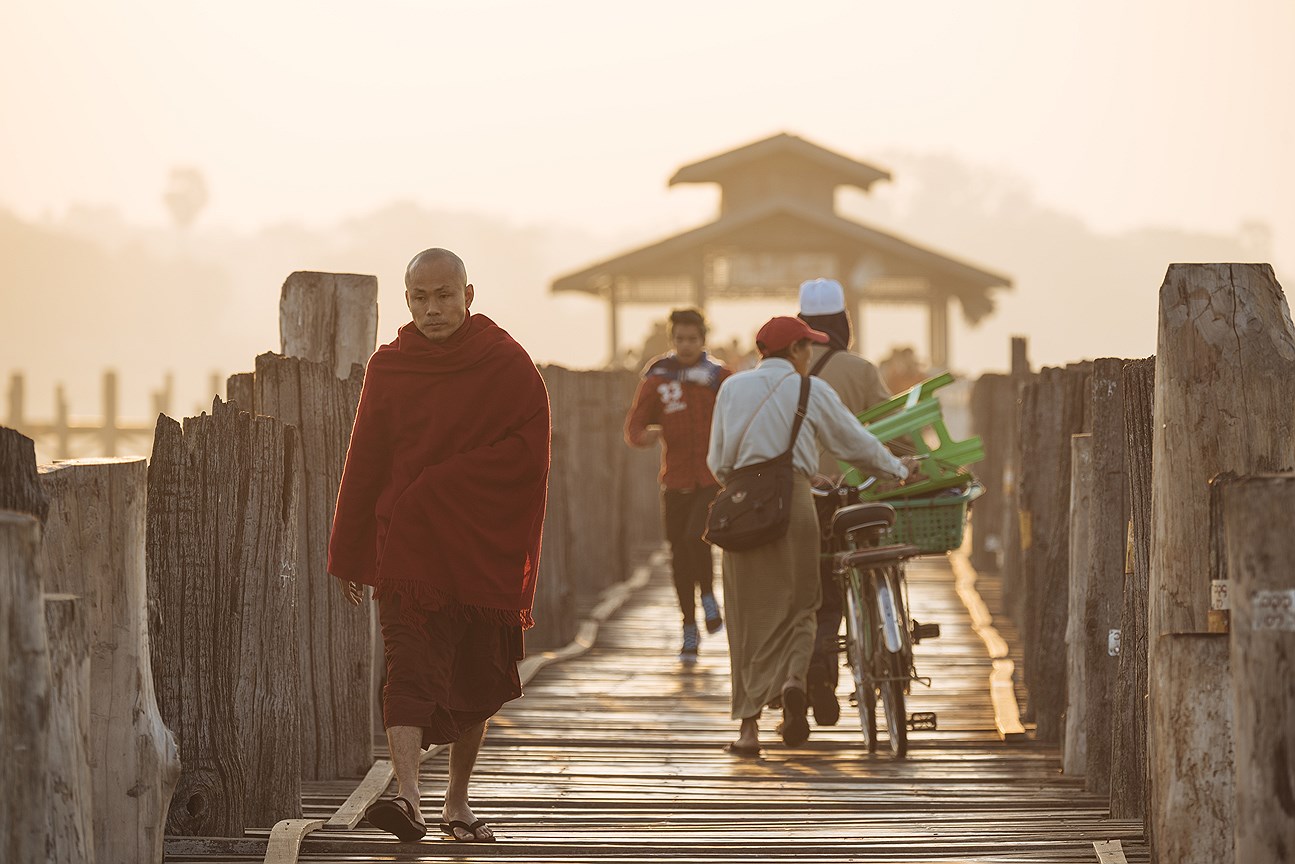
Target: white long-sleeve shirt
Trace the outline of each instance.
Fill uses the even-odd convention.
[[[780,358],[764,359],[757,368],[730,376],[719,389],[713,415],[707,463],[715,477],[724,483],[733,470],[776,457],[786,451],[798,403],[801,378],[790,361]],[[907,472],[899,460],[851,414],[832,387],[816,376],[812,381],[805,418],[793,451],[794,469],[811,478],[819,466],[819,443],[840,459],[858,467],[863,472],[883,478],[905,479]]]

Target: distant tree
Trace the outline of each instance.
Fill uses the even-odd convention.
[[[177,227],[181,229],[189,228],[208,202],[208,188],[203,174],[198,168],[184,166],[178,166],[171,169],[163,199]]]

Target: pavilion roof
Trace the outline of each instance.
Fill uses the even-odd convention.
[[[960,298],[967,319],[974,323],[994,308],[990,290],[1011,287],[1010,278],[929,249],[893,234],[807,206],[791,198],[771,199],[758,206],[607,259],[556,279],[551,286],[553,292],[582,292],[606,297],[610,286],[618,281],[626,286],[617,294],[620,302],[637,303],[662,302],[663,295],[652,287],[666,280],[691,279],[703,271],[706,256],[727,250],[791,254],[821,252],[865,256],[880,270],[872,275],[899,282],[907,280],[927,283],[940,292]],[[750,297],[794,295],[794,286],[782,286],[774,291],[751,292]],[[804,272],[800,279],[832,274]],[[743,296],[739,290],[724,296]]]
[[[892,176],[886,171],[850,158],[788,133],[780,133],[768,138],[683,166],[670,178],[669,185],[714,182],[723,184],[738,174],[759,171],[763,164],[789,159],[803,163],[806,168],[826,172],[839,181],[838,185],[852,185],[866,191],[872,184],[880,180],[889,180]]]

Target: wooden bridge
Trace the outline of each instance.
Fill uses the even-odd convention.
[[[708,638],[700,667],[686,673],[676,665],[677,614],[661,561],[634,569],[659,542],[654,453],[628,451],[619,434],[634,375],[542,368],[553,408],[553,468],[544,531],[544,563],[524,674],[529,693],[497,717],[472,788],[478,809],[498,828],[501,842],[467,848],[446,839],[402,846],[362,823],[363,807],[388,791],[391,766],[374,740],[374,620],[344,605],[322,559],[364,363],[376,338],[375,288],[364,278],[299,272],[288,278],[281,305],[282,355],[264,354],[227,384],[230,401],[181,423],[160,416],[150,457],[36,464],[32,439],[0,427],[0,862],[60,864],[265,861],[519,860],[1102,861],[1194,862],[1287,860],[1295,840],[1291,659],[1295,654],[1295,331],[1282,290],[1267,265],[1173,265],[1161,289],[1160,331],[1155,359],[1103,358],[1035,372],[1015,339],[1011,376],[983,375],[971,393],[973,424],[988,457],[976,469],[990,491],[976,504],[969,552],[911,566],[912,613],[942,623],[943,637],[919,646],[916,663],[933,687],[916,689],[908,708],[938,714],[939,730],[914,734],[908,760],[865,754],[852,712],[793,751],[771,742],[760,761],[737,760],[720,750],[737,728],[728,717],[725,642]],[[429,752],[426,814],[434,820],[445,758]]]
[[[303,784],[303,817],[311,822],[334,820],[304,837],[298,861],[409,861],[439,858],[526,861],[657,861],[1098,862],[1094,844],[1123,849],[1127,862],[1147,861],[1140,822],[1109,820],[1106,799],[1084,793],[1083,781],[1061,776],[1058,749],[1026,740],[1003,741],[990,692],[992,660],[960,593],[998,606],[997,584],[980,579],[960,560],[958,574],[944,559],[920,559],[909,566],[914,617],[941,622],[942,636],[917,646],[917,669],[933,681],[929,690],[916,685],[909,710],[938,712],[939,731],[913,733],[908,759],[866,754],[853,708],[846,708],[837,728],[815,729],[806,747],[784,748],[766,720],[762,759],[735,759],[720,748],[735,736],[736,723],[728,718],[728,658],[723,634],[704,641],[699,666],[685,671],[675,659],[678,609],[661,556],[637,576],[645,586],[624,597],[624,605],[601,626],[589,653],[536,668],[524,698],[508,706],[494,721],[472,782],[474,808],[491,821],[501,839],[490,847],[434,838],[406,845],[358,820],[362,807],[382,788],[334,782]],[[263,859],[278,864],[295,859],[291,832],[270,850],[268,825],[240,840],[167,839],[166,860],[175,864],[206,864]],[[446,757],[438,752],[424,763],[424,816],[435,825]],[[1016,633],[997,619],[1009,644]]]

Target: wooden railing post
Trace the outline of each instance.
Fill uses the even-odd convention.
[[[1003,476],[1003,539],[1002,582],[1007,613],[1021,629],[1025,629],[1024,548],[1027,538],[1021,533],[1028,515],[1022,509],[1021,493],[1022,453],[1023,442],[1021,436],[1025,388],[1033,376],[1027,354],[1027,345],[1024,337],[1011,337],[1011,369],[1009,381],[1006,454]],[[1027,713],[1033,709],[1027,706]]]
[[[34,515],[43,524],[49,511],[49,502],[38,476],[33,440],[14,429],[0,426],[0,510],[7,510]]]
[[[119,396],[117,375],[115,371],[109,370],[104,372],[103,379],[103,416],[101,434],[101,443],[102,455],[106,457],[114,457],[118,455]]]
[[[1152,537],[1148,616],[1152,668],[1164,634],[1206,631],[1210,602],[1209,479],[1222,472],[1249,473],[1295,467],[1295,331],[1283,293],[1270,266],[1246,264],[1179,264],[1171,265],[1161,287],[1154,410]],[[1175,805],[1170,789],[1156,785],[1165,778],[1152,772],[1153,851],[1162,861],[1181,860],[1161,854],[1163,811]],[[1149,731],[1150,764],[1160,764],[1171,755],[1157,751],[1176,740],[1176,730],[1153,722]],[[1152,674],[1148,691],[1154,718],[1170,718],[1156,703],[1173,695],[1178,684]]]
[[[33,515],[5,510],[0,511],[0,621],[6,624],[0,631],[0,738],[4,743],[4,756],[0,760],[0,860],[17,864],[37,864],[46,860],[47,848],[46,808],[49,800],[48,785],[49,672],[41,580],[37,564],[41,525]]]
[[[93,808],[94,855],[99,862],[162,860],[163,826],[180,771],[180,759],[173,734],[163,724],[154,689],[148,618],[145,553],[145,524],[148,470],[143,458],[77,460],[42,466],[40,479],[51,503],[41,556],[47,590],[79,596],[78,615],[83,619],[91,657],[88,691],[90,784],[86,792]]]
[[[376,348],[378,315],[377,300],[378,285],[376,276],[298,271],[288,275],[281,289],[280,318],[281,352],[286,356],[303,358],[330,366],[338,379],[348,379],[354,364],[365,365]]]
[[[1026,683],[1039,740],[1058,743],[1062,732],[1062,718],[1066,697],[1066,653],[1063,639],[1068,613],[1068,582],[1071,435],[1085,431],[1085,418],[1088,401],[1088,370],[1082,366],[1063,368],[1045,368],[1025,387],[1022,407],[1020,479],[1022,570],[1025,605],[1023,635]]]
[[[331,365],[265,353],[256,359],[254,404],[258,413],[275,418],[298,429],[300,445],[296,450],[296,468],[302,479],[295,538],[299,571],[297,604],[303,626],[300,658],[302,779],[329,780],[363,775],[373,762],[372,730],[369,703],[373,674],[369,609],[356,609],[345,601],[335,580],[328,576],[327,553],[338,488],[363,381],[364,367],[352,364],[349,380],[336,379]]]
[[[1129,508],[1120,617],[1121,645],[1112,700],[1112,732],[1110,806],[1113,819],[1144,819],[1148,816],[1147,709],[1148,670],[1147,601],[1151,539],[1152,406],[1154,387],[1154,357],[1124,363],[1121,378]]]
[[[1070,776],[1085,776],[1088,743],[1086,676],[1087,653],[1086,648],[1087,627],[1086,608],[1090,577],[1090,528],[1095,507],[1092,495],[1093,479],[1093,443],[1091,434],[1078,434],[1071,437],[1071,478],[1070,483],[1068,613],[1065,631],[1066,657],[1066,704],[1062,756],[1063,771]],[[1099,700],[1093,705],[1100,711]]]
[[[1290,527],[1295,508],[1295,473],[1240,478],[1223,489],[1223,516],[1231,612],[1232,699],[1235,745],[1235,862],[1280,861],[1295,855],[1295,815],[1291,795],[1295,766],[1295,534]]]
[[[1128,534],[1128,481],[1125,458],[1126,448],[1122,383],[1124,360],[1105,357],[1094,362],[1091,382],[1092,470],[1092,503],[1086,560],[1088,572],[1083,635],[1086,703],[1094,708],[1086,714],[1086,766],[1084,774],[1088,791],[1107,797],[1110,791],[1112,732],[1112,712],[1108,709],[1118,669],[1118,657],[1122,649],[1121,615]]]
[[[974,383],[971,399],[972,431],[984,441],[985,460],[974,469],[985,488],[985,493],[976,503],[971,514],[972,539],[971,562],[976,569],[1000,571],[1004,548],[1005,484],[1011,433],[1011,420],[1015,410],[1015,401],[1010,377],[997,374],[984,374]]]
[[[186,419],[183,426],[168,417],[159,417],[148,474],[147,554],[153,665],[161,714],[174,733],[183,757],[183,770],[167,820],[168,833],[201,836],[239,836],[246,827],[271,825],[285,818],[300,818],[300,724],[296,539],[299,483],[296,430],[271,417],[253,416],[217,399],[210,415]]]
[[[1152,656],[1150,669],[1152,688],[1159,696],[1151,704],[1151,727],[1161,732],[1160,746],[1153,747],[1150,770],[1154,798],[1152,814],[1153,860],[1162,864],[1266,860],[1233,858],[1233,711],[1227,634],[1184,633],[1162,635]]]
[[[50,801],[46,813],[49,864],[88,864],[95,861],[93,785],[90,768],[90,639],[84,599],[70,594],[45,594],[44,603],[50,674],[50,694],[49,733],[47,741]],[[122,827],[105,826],[107,830],[120,831]]]
[[[365,728],[379,735],[383,729],[381,710],[385,660],[376,603],[369,603],[359,616],[346,604],[327,573],[327,549],[336,497],[366,365],[377,347],[377,280],[374,276],[297,271],[289,275],[282,286],[279,309],[280,351],[284,358],[297,358],[324,367],[329,375],[302,367],[295,385],[288,365],[258,357],[256,374],[229,378],[230,399],[245,402],[244,409],[270,415],[302,428],[301,464],[303,493],[298,539],[304,572],[300,586],[303,621],[313,621],[303,653],[303,778],[328,779],[352,773],[356,761],[372,761],[372,735],[362,735],[355,724],[363,707]],[[367,651],[346,681],[328,682],[329,659]],[[307,399],[322,399],[321,407],[292,403],[297,387]],[[261,382],[263,361],[266,375],[274,374],[276,380]],[[325,623],[337,628],[336,643],[328,629],[321,629]],[[356,698],[361,704],[341,707]],[[311,741],[322,734],[329,740]]]
[[[24,383],[24,375],[20,372],[11,373],[7,396],[6,424],[11,428],[18,429],[23,428],[25,424],[24,407],[25,392]]]

